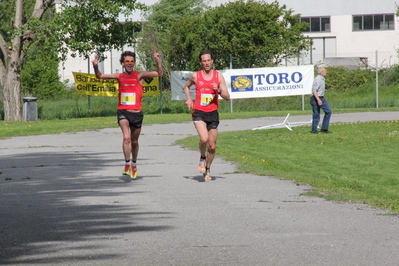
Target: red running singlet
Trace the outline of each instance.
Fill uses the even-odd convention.
[[[142,110],[142,96],[143,92],[142,90],[142,86],[139,81],[138,76],[138,71],[134,71],[131,75],[127,76],[125,73],[121,73],[118,78],[119,82],[118,105],[118,109],[129,110]]]
[[[218,109],[218,94],[213,88],[212,84],[214,83],[219,86],[218,72],[212,69],[213,75],[212,80],[205,80],[202,74],[202,70],[197,72],[196,73],[197,80],[196,85],[196,96],[194,105],[194,109],[206,112],[210,112],[214,111]]]

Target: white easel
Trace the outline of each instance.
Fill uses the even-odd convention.
[[[312,124],[312,120],[311,120],[308,122],[296,122],[290,123],[288,120],[290,113],[288,113],[288,114],[282,123],[266,126],[265,126],[254,128],[251,130],[256,130],[272,128],[278,128],[284,126],[291,131],[292,131],[292,126],[297,126],[301,125]]]

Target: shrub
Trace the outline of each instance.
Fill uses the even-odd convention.
[[[347,91],[356,87],[369,83],[375,82],[375,72],[369,69],[363,70],[358,69],[354,70],[350,70],[343,67],[327,67],[328,77],[326,80],[326,86],[328,89],[340,91]]]

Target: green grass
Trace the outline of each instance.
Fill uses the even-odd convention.
[[[389,209],[393,213],[399,213],[399,175],[397,171],[397,160],[399,153],[397,146],[399,139],[399,123],[395,122],[333,125],[334,134],[309,134],[309,127],[299,127],[290,132],[286,129],[251,130],[220,133],[218,138],[217,155],[229,161],[236,162],[240,172],[260,175],[271,176],[313,186],[315,192],[329,200],[365,203],[374,206]],[[198,143],[198,137],[191,137],[177,142],[183,146],[197,149]]]
[[[67,132],[75,132],[91,130],[97,130],[105,128],[111,128],[118,127],[116,120],[116,116],[111,117],[104,117],[84,118],[60,120],[44,120],[24,122],[20,121],[14,122],[8,122],[0,121],[0,139],[9,137],[34,135],[51,134],[55,134]],[[151,124],[180,123],[189,121],[191,117],[187,114],[167,114],[163,115],[145,115],[144,124]]]
[[[25,122],[20,121],[14,122],[10,122],[0,121],[0,139],[9,137],[48,134],[56,134],[66,132],[74,132],[90,130],[96,130],[106,128],[118,127],[116,120],[116,116],[111,116],[107,117],[77,118],[76,119],[50,120],[44,120]],[[221,112],[220,117],[223,119],[241,119],[262,117],[269,116],[286,116],[288,112],[292,115],[311,115],[311,110],[306,110],[304,111],[298,110],[292,111],[274,111],[266,112],[262,111],[252,112]],[[159,124],[191,122],[191,117],[189,113],[184,113],[182,114],[163,114],[151,115],[145,114],[144,120],[144,124]],[[334,114],[354,112],[381,111],[398,111],[399,107],[395,107],[393,108],[378,108],[338,109],[334,109]]]
[[[343,124],[332,126],[333,134],[320,134],[314,135],[309,133],[309,127],[298,127],[291,131],[284,129],[251,130],[219,133],[217,154],[227,160],[236,162],[241,172],[265,175],[311,185],[315,190],[309,194],[322,196],[329,200],[366,203],[370,205],[389,209],[393,213],[399,213],[399,175],[396,170],[399,153],[397,146],[399,138],[399,123],[393,122],[381,123]],[[117,127],[116,117],[86,118],[62,120],[43,120],[32,122],[0,122],[0,139],[9,137],[95,130],[106,128]],[[164,114],[162,115],[145,115],[145,124],[174,123],[190,122],[190,114]],[[269,116],[285,116],[288,111],[278,111],[274,112],[259,112],[221,113],[221,119],[240,119]],[[334,113],[369,111],[397,111],[399,108],[351,109],[334,110]],[[194,136],[177,142],[181,145],[197,149],[198,137]],[[291,115],[310,115],[311,111],[290,111]]]

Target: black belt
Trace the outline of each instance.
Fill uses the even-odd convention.
[[[324,96],[319,96],[319,98],[324,98]]]

